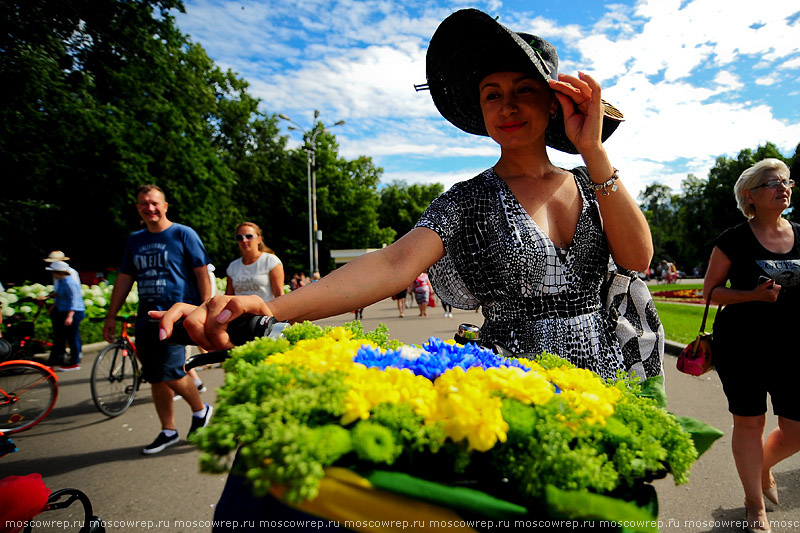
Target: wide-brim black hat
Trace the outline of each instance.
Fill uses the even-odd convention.
[[[479,82],[488,75],[496,72],[513,71],[537,74],[545,80],[552,79],[557,80],[558,58],[555,48],[544,39],[530,34],[515,32],[507,28],[485,13],[474,9],[465,9],[453,13],[441,23],[432,37],[428,48],[426,71],[428,86],[435,105],[444,118],[467,133],[488,136],[480,106],[479,91]],[[579,153],[564,131],[563,117],[560,113],[556,118],[551,119],[545,133],[545,141],[548,146],[567,153]],[[615,130],[624,117],[618,109],[604,101],[605,109],[601,139],[605,141]]]

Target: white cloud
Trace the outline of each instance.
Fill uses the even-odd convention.
[[[507,26],[539,35],[558,43],[562,72],[589,71],[603,83],[603,96],[623,110],[627,119],[606,146],[634,196],[653,180],[676,188],[689,172],[704,178],[717,157],[771,141],[790,154],[800,138],[800,124],[787,118],[788,97],[798,95],[794,82],[800,74],[800,22],[786,23],[798,10],[795,0],[644,0],[606,5],[598,17],[582,19],[570,13],[568,3],[556,4],[545,14],[523,2],[486,0],[483,10],[498,15]],[[238,72],[251,83],[251,94],[263,99],[265,112],[287,114],[301,124],[310,126],[312,109],[320,109],[325,124],[346,118],[347,126],[335,130],[344,157],[373,156],[385,169],[384,182],[399,179],[451,183],[480,173],[472,158],[459,170],[458,156],[497,158],[499,151],[492,141],[464,134],[441,119],[427,92],[415,93],[412,84],[425,82],[425,53],[428,40],[443,18],[458,7],[468,7],[467,0],[444,3],[399,3],[382,0],[307,0],[298,5],[275,1],[187,0],[188,16],[178,16],[179,25],[208,50],[218,65]],[[403,156],[418,163],[429,158],[432,168],[453,167],[453,172],[407,172],[402,165]],[[567,167],[580,164],[579,157],[550,152],[554,163]],[[778,91],[785,85],[787,94],[768,99],[768,90]]]

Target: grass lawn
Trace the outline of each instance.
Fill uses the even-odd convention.
[[[686,305],[678,303],[656,301],[655,304],[665,330],[665,337],[672,341],[687,344],[696,338],[702,321],[704,307],[697,305]],[[686,289],[703,289],[702,279],[695,283],[667,284],[647,284],[651,293],[663,291]],[[709,310],[709,314],[706,325],[706,332],[712,330],[718,306],[713,303]]]
[[[704,307],[695,305],[687,305],[676,303],[660,302],[656,301],[655,305],[665,330],[665,337],[670,340],[684,344],[687,344],[697,337],[703,317]],[[716,314],[717,306],[712,304],[709,310],[709,314],[706,325],[706,330],[711,332]]]

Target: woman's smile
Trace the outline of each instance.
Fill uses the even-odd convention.
[[[510,121],[499,125],[498,127],[503,131],[508,133],[516,131],[522,128],[527,123],[524,121]]]

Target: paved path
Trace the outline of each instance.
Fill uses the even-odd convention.
[[[143,457],[140,452],[155,436],[160,428],[149,395],[149,387],[145,385],[130,411],[110,420],[95,410],[89,391],[89,370],[95,354],[87,353],[82,371],[59,374],[60,396],[55,409],[45,421],[14,439],[21,451],[0,459],[0,473],[4,476],[40,472],[50,488],[78,487],[90,495],[97,515],[108,521],[108,531],[133,532],[151,531],[206,532],[224,483],[225,476],[198,473],[198,451],[184,441],[155,456]],[[662,531],[723,533],[743,531],[740,525],[729,523],[743,520],[743,495],[730,453],[731,422],[718,378],[713,371],[700,379],[680,374],[674,369],[675,357],[666,356],[669,409],[677,414],[695,416],[720,428],[726,434],[695,464],[689,485],[675,487],[670,477],[656,482],[660,498]],[[387,300],[364,309],[365,329],[374,329],[379,321],[387,324],[393,336],[405,342],[419,343],[431,336],[450,338],[460,322],[481,323],[481,316],[473,312],[454,310],[455,318],[443,318],[440,306],[429,310],[429,318],[418,317],[415,308],[399,319],[394,301]],[[775,468],[782,504],[769,514],[776,522],[774,532],[800,531],[800,456],[796,456]],[[215,402],[214,389],[223,383],[223,372],[219,368],[200,371],[210,390],[204,394],[206,401]],[[176,402],[180,435],[188,431],[190,414],[184,402]],[[338,325],[354,317],[350,314],[319,321],[322,325]],[[39,515],[43,519],[73,519],[66,510]],[[62,526],[39,531],[66,531]],[[770,415],[768,424],[773,427],[776,419]]]

